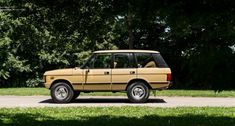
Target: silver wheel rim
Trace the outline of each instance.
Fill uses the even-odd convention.
[[[141,86],[135,86],[134,88],[133,86],[132,92],[131,92],[133,97],[138,100],[143,98],[145,95],[145,89]]]
[[[66,87],[64,86],[58,86],[57,88],[56,86],[55,93],[55,97],[58,99],[62,100],[66,98],[67,98],[68,95],[68,91]]]

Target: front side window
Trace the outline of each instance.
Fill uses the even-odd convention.
[[[103,53],[99,54],[96,54],[92,57],[88,63],[88,67],[92,69],[92,68],[95,69],[112,68],[111,67],[111,54],[106,53],[102,54]]]
[[[153,57],[151,53],[136,53],[135,56],[136,54],[138,68],[153,68],[157,67],[157,66]]]
[[[133,67],[133,63],[132,60],[133,56],[132,53],[116,53],[112,56],[114,56],[114,60],[113,65],[114,63],[113,67],[116,68],[132,68]]]

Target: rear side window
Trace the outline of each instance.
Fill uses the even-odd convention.
[[[155,53],[153,54],[154,60],[155,60],[158,67],[163,68],[168,68],[168,66],[163,58],[160,54],[161,53]]]
[[[113,62],[114,68],[133,68],[133,64],[132,59],[133,58],[132,53],[115,53],[113,54],[114,58],[114,64]]]
[[[157,67],[157,65],[151,53],[135,53],[137,61],[137,64],[138,68],[153,68]]]

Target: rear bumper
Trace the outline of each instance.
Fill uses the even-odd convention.
[[[159,84],[156,88],[156,85],[153,89],[152,87],[152,90],[163,90],[167,89],[173,85],[174,84],[170,81],[168,82],[166,82],[166,83],[162,85],[163,84]]]
[[[171,80],[169,83],[169,87],[170,87],[174,84],[173,83]]]

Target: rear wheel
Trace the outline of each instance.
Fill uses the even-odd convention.
[[[141,82],[137,81],[139,82],[135,82],[128,86],[127,89],[127,94],[128,98],[131,102],[138,103],[143,103],[147,101],[149,97],[150,92],[149,89],[145,83]]]
[[[72,100],[74,96],[74,92],[71,86],[66,83],[62,82],[59,82],[55,84],[51,87],[51,95],[53,102],[60,103],[68,103]]]

